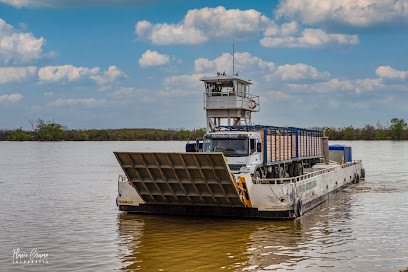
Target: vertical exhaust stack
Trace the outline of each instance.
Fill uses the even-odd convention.
[[[323,164],[328,165],[329,163],[329,152],[328,139],[330,138],[326,137],[323,137],[321,138],[322,142],[323,160]]]
[[[325,135],[326,130],[330,129],[329,128],[325,128],[323,131],[323,137],[321,138],[322,142],[322,146],[323,160],[323,164],[328,165],[329,163],[329,149],[328,142],[329,138]]]

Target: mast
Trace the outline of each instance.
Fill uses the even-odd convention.
[[[234,65],[234,42],[233,44],[233,72],[232,76],[235,76]]]

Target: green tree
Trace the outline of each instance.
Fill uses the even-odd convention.
[[[35,132],[38,140],[49,141],[56,141],[63,140],[63,135],[64,131],[63,130],[62,125],[58,124],[55,123],[50,121],[47,123],[40,119],[38,119],[36,129],[35,127]]]
[[[404,132],[407,128],[407,123],[402,119],[397,118],[393,118],[391,121],[391,126],[390,126],[392,133],[392,138],[400,140]]]
[[[28,137],[25,132],[21,129],[23,128],[19,128],[15,130],[10,132],[9,136],[11,140],[18,141],[24,141],[29,139],[29,135]]]
[[[377,140],[386,140],[387,137],[386,132],[387,131],[381,130],[383,131],[377,131],[375,134],[375,135],[374,139]]]
[[[368,124],[361,130],[361,134],[360,139],[366,140],[370,140],[375,138],[376,130],[375,132],[375,127]]]
[[[353,140],[355,137],[355,131],[353,127],[352,126],[348,126],[350,127],[345,128],[344,133],[344,138],[347,140]]]

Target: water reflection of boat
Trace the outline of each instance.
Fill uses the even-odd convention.
[[[327,271],[330,267],[335,268],[339,271],[341,266],[338,262],[340,256],[344,257],[344,252],[350,252],[350,244],[354,239],[352,231],[350,214],[351,210],[351,205],[350,194],[341,194],[330,200],[331,203],[326,202],[317,209],[301,218],[293,221],[293,225],[275,225],[267,227],[263,227],[252,233],[249,238],[251,242],[249,243],[247,251],[251,253],[246,267],[260,268],[270,271],[292,270],[301,271]]]
[[[337,196],[314,211],[297,220],[291,221],[263,221],[259,220],[176,217],[122,213],[118,215],[118,227],[120,239],[120,257],[124,265],[123,270],[127,270],[172,271],[199,271],[238,270],[254,268],[271,269],[301,267],[306,270],[324,265],[333,266],[338,252],[347,251],[347,243],[353,240],[350,224],[350,200],[347,193]]]

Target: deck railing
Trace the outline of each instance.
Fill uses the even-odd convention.
[[[299,176],[295,177],[283,178],[272,178],[252,179],[252,180],[254,184],[284,184],[297,183],[304,180],[323,174],[334,171],[337,171],[342,168],[346,168],[361,163],[360,159],[359,161],[355,161],[345,164],[341,165],[337,165],[332,167],[313,172]]]

